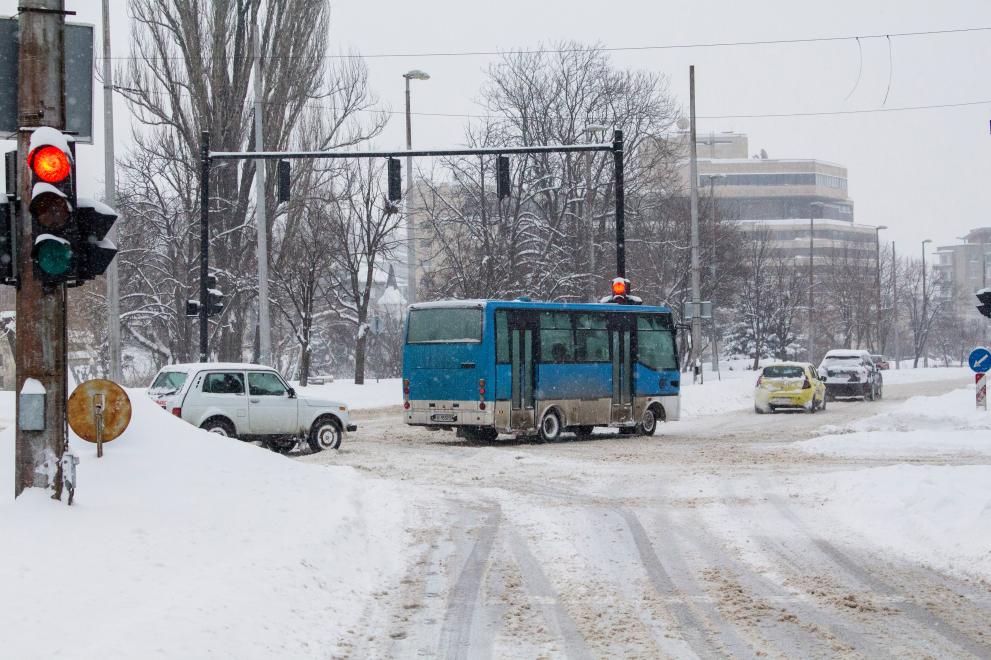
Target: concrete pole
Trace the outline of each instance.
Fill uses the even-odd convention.
[[[691,364],[693,369],[700,354],[701,334],[700,301],[699,227],[698,216],[698,186],[695,99],[695,78],[694,65],[690,65],[690,178],[691,210],[691,292],[693,312],[691,323],[692,343],[691,354]]]
[[[588,301],[594,304],[597,300],[595,288],[595,261],[596,257],[595,252],[595,234],[594,220],[591,207],[591,185],[593,152],[585,153],[586,177],[586,185],[584,205],[585,224],[587,228],[589,241],[588,245],[589,249],[589,296]],[[592,131],[586,128],[586,142],[591,142]]]
[[[929,364],[928,360],[927,345],[928,324],[927,319],[928,310],[927,297],[926,251],[925,248],[930,239],[927,239],[922,242],[922,312],[920,329],[924,334],[924,339],[922,345],[923,359],[924,367],[928,368]]]
[[[809,227],[810,231],[809,244],[809,283],[808,336],[808,363],[815,365],[815,353],[814,344],[815,340],[814,315],[814,213],[815,203],[810,204],[810,223]]]
[[[714,294],[718,285],[717,274],[717,206],[714,194],[714,185],[715,175],[710,175],[710,201],[712,214],[710,219],[711,229],[711,263],[710,268],[712,280],[712,316],[710,320],[711,332],[711,346],[712,364],[719,380],[721,381],[721,373],[719,363],[718,331],[716,321],[716,302]],[[716,156],[713,149],[713,158]]]
[[[266,172],[266,160],[256,160],[255,182],[257,242],[258,312],[259,340],[259,362],[264,365],[272,365],[269,299],[266,192],[265,176]],[[263,119],[264,115],[264,93],[260,35],[256,24],[252,25],[254,48],[254,125],[255,151],[264,151]]]
[[[407,280],[408,292],[407,296],[408,304],[416,303],[416,234],[413,216],[410,210],[410,196],[412,192],[412,157],[406,156],[406,178],[407,188],[404,200],[407,235],[407,260],[408,271]],[[406,148],[409,152],[412,147],[411,132],[410,75],[405,75],[405,110],[406,132]]]
[[[18,396],[16,419],[14,497],[27,488],[35,487],[50,490],[56,500],[62,493],[61,459],[66,446],[67,361],[66,287],[63,283],[53,290],[45,291],[40,280],[35,278],[31,256],[32,244],[32,224],[29,206],[31,195],[31,175],[27,162],[32,129],[24,128],[18,131],[18,182],[20,201],[20,220],[15,237],[20,284],[16,296],[17,334],[15,348],[16,374],[16,392],[20,392],[29,377],[41,383],[45,394],[44,431],[20,431],[21,408]],[[18,121],[20,127],[49,127],[65,130],[64,77],[64,0],[21,0],[18,15],[19,44]]]
[[[109,11],[109,0],[103,0],[102,5],[103,48],[104,136],[104,169],[105,188],[104,197],[105,203],[111,207],[116,209],[115,162],[115,149],[113,115],[113,90]],[[106,280],[108,309],[109,367],[110,379],[118,383],[122,382],[121,350],[120,303],[118,260],[114,258],[106,271]],[[117,240],[117,223],[111,228],[107,238],[116,244]]]
[[[892,241],[892,280],[893,298],[892,321],[893,335],[896,365],[896,369],[900,369],[900,350],[898,320],[898,303],[897,280],[897,262],[895,241]]]

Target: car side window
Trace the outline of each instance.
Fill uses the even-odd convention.
[[[250,372],[248,375],[249,391],[251,396],[286,396],[287,390],[281,379],[276,374],[269,372]]]
[[[218,372],[207,374],[204,379],[202,389],[203,393],[214,394],[232,394],[241,395],[245,392],[243,374],[231,372]]]

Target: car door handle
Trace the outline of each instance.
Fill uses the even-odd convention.
[[[260,399],[256,398],[252,398],[248,400],[252,403],[259,403],[260,401]]]

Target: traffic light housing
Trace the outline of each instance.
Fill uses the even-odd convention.
[[[224,293],[217,288],[217,278],[215,274],[211,274],[206,277],[207,295],[207,316],[213,316],[219,314],[224,310]],[[186,304],[185,315],[189,317],[195,317],[199,316],[201,308],[201,302],[198,300],[187,300]]]
[[[510,162],[509,157],[501,155],[497,157],[497,197],[501,200],[510,196],[511,183],[510,170]]]
[[[74,218],[74,209],[76,198],[73,160],[67,137],[59,131],[49,127],[40,127],[32,133],[27,161],[31,179],[31,198],[29,203],[32,225],[32,260],[35,274],[45,288],[50,289],[75,278],[77,259],[73,251],[73,244],[77,241]]]
[[[104,273],[117,253],[117,247],[105,237],[118,217],[116,211],[108,206],[94,200],[78,197],[75,216],[76,224],[72,249],[76,259],[76,284],[80,285]]]
[[[389,201],[395,202],[402,199],[402,183],[401,162],[395,158],[388,158],[388,197]]]
[[[983,316],[991,318],[991,288],[984,288],[976,293],[977,297],[981,304],[977,308],[978,310]]]
[[[617,277],[612,280],[611,286],[612,296],[612,302],[618,304],[627,304],[630,290],[630,282],[628,279],[621,277]]]

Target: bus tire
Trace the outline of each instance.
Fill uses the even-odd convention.
[[[656,432],[658,424],[659,418],[664,418],[658,409],[660,407],[655,404],[645,409],[640,422],[637,426],[639,434],[645,436],[652,436]]]
[[[558,413],[553,409],[546,411],[542,418],[538,432],[538,437],[540,442],[551,442],[555,441],[560,437],[561,431],[561,422]]]

